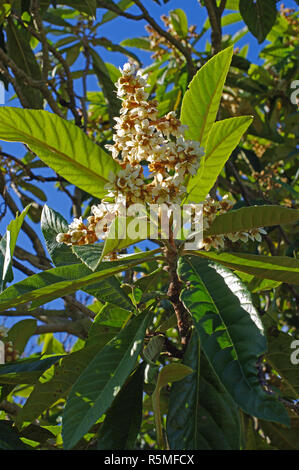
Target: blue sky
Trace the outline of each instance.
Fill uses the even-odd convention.
[[[176,8],[183,8],[187,15],[190,24],[195,24],[199,33],[206,19],[205,9],[198,5],[198,0],[171,0],[166,5],[160,6],[151,0],[147,0],[145,3],[148,7],[151,15],[163,26],[160,16]],[[118,45],[124,39],[146,35],[144,21],[135,21],[121,18],[118,18],[99,27],[98,32],[98,36],[103,36],[108,38]],[[70,221],[70,204],[69,200],[65,194],[53,189],[53,183],[43,183],[41,187],[49,197],[48,205],[60,212]],[[240,48],[246,44],[249,44],[249,49],[248,58],[255,63],[262,63],[258,57],[259,51],[266,45],[266,41],[260,45],[256,39],[249,33],[237,44]],[[99,48],[99,52],[104,60],[112,63],[117,66],[122,66],[126,60],[124,56],[118,53],[107,52],[104,48]],[[10,143],[1,143],[2,149],[16,156],[20,156],[24,155],[24,149],[21,145]],[[233,25],[227,26],[223,28],[223,33],[233,34],[242,28],[243,24],[239,22]],[[7,216],[0,221],[0,234],[3,234],[7,225],[11,219],[11,215],[8,210]],[[144,66],[151,64],[150,53],[141,53],[136,51],[140,57]],[[21,234],[18,241],[25,249],[31,249],[31,244],[26,236]],[[98,91],[97,79],[89,77],[88,82],[88,87],[89,91]],[[204,50],[206,42],[210,35],[208,31],[201,39],[197,46],[199,50]],[[9,101],[12,95],[12,89],[6,95],[6,105],[11,106],[19,106],[17,100]],[[296,2],[292,0],[283,1],[278,3],[278,7],[282,3],[288,7],[297,8]],[[15,269],[15,281],[21,280],[25,276]],[[37,233],[40,233],[40,228],[38,224],[33,224],[29,221],[34,227]],[[101,18],[104,10],[98,9],[98,18]],[[80,62],[76,62],[74,69],[80,69]],[[131,12],[138,13],[137,7],[132,7]],[[44,175],[49,174],[48,170],[45,170]]]

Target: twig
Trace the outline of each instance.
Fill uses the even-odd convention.
[[[170,33],[162,28],[154,19],[149,13],[140,0],[134,0],[134,3],[138,6],[142,13],[144,18],[153,28],[158,34],[166,39],[181,52],[184,57],[185,57],[189,76],[189,80],[191,80],[196,71],[196,67],[194,66],[190,52],[187,48],[184,47],[182,43],[178,40]]]

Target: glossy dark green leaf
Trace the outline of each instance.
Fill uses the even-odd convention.
[[[101,20],[101,24],[103,24],[114,19],[118,17],[118,13],[108,10],[103,16]],[[128,8],[134,4],[132,0],[119,0],[121,1],[117,2],[117,6],[123,11],[127,10]]]
[[[98,244],[88,245],[76,246],[72,246],[72,250],[75,255],[79,259],[94,272],[97,268],[101,260],[102,250],[103,252],[104,243],[96,243]]]
[[[7,288],[0,296],[0,311],[9,308],[28,302],[32,302],[31,306],[33,308],[65,295],[90,286],[94,288],[98,288],[98,282],[110,277],[142,262],[143,258],[134,258],[123,261],[109,262],[102,262],[96,272],[92,272],[88,267],[82,264],[58,267],[47,270],[31,276]]]
[[[24,319],[14,324],[9,330],[6,337],[7,341],[11,341],[15,349],[21,354],[22,354],[29,339],[35,333],[37,325],[37,320],[33,319]]]
[[[256,37],[259,43],[263,42],[266,38],[267,35],[271,30],[274,25],[276,18],[277,13],[276,4],[276,0],[240,0],[239,5],[239,9],[241,14],[244,21],[248,27],[249,31]]]
[[[115,86],[110,77],[110,75],[104,61],[94,49],[90,48],[89,50],[92,60],[93,68],[96,75],[98,79],[100,86],[102,87],[103,93],[107,101],[108,107],[108,111],[110,118],[112,124],[113,121],[113,117],[119,115],[120,105],[120,101],[117,97],[115,90]]]
[[[254,275],[261,278],[270,279],[276,281],[289,283],[299,285],[299,260],[290,257],[278,256],[266,256],[243,253],[226,253],[206,252],[202,251],[198,252],[193,251],[193,254],[201,257],[210,259],[222,264],[232,269]]]
[[[7,384],[28,384],[35,383],[42,373],[50,367],[62,357],[61,355],[57,356],[50,356],[44,359],[36,358],[31,358],[19,360],[15,362],[2,365],[0,365],[0,383]]]
[[[110,342],[96,355],[83,372],[73,387],[68,398],[63,417],[63,440],[65,449],[71,449],[78,441],[82,437],[87,433],[92,424],[106,412],[119,392],[134,367],[143,343],[145,332],[150,320],[150,315],[146,312],[134,318],[111,342]]]
[[[63,243],[59,243],[55,240],[58,233],[63,233],[68,231],[68,224],[64,217],[56,211],[52,209],[48,206],[44,205],[41,216],[41,228],[45,241],[47,249],[55,266],[60,266],[74,264],[78,264],[78,259],[72,251],[71,247]]]
[[[299,211],[297,210],[277,205],[257,205],[255,206],[245,207],[227,212],[227,213],[217,216],[207,231],[207,235],[211,235],[232,233],[240,231],[247,231],[253,228],[289,224],[299,221]]]
[[[142,363],[129,378],[116,397],[106,415],[105,419],[100,428],[98,435],[98,439],[97,450],[128,450],[133,449],[142,421],[142,411],[143,391],[144,373],[145,363]]]
[[[5,420],[0,420],[0,450],[8,450],[12,451],[19,450],[30,450],[31,448],[21,441],[16,429],[13,425],[13,423]]]
[[[183,380],[173,384],[171,389],[167,421],[167,436],[169,444],[171,450],[239,450],[241,442],[241,427],[238,407],[220,383],[204,355],[199,350],[200,346],[197,332],[194,331],[184,356],[183,363],[195,371]]]
[[[102,336],[101,340],[94,344],[84,348],[69,355],[66,355],[56,362],[51,370],[47,370],[45,374],[41,375],[40,379],[35,386],[18,415],[17,420],[18,426],[25,422],[32,422],[39,417],[42,413],[46,411],[58,400],[67,396],[73,385],[87,365],[95,355],[115,334],[115,332],[110,336]]]
[[[35,80],[41,80],[41,71],[30,44],[31,35],[23,28],[15,25],[13,21],[9,20],[6,30],[7,38],[7,50],[10,57],[21,70],[31,78]],[[38,109],[42,109],[43,105],[43,97],[40,90],[31,87],[25,84],[23,80],[16,78],[17,81],[25,98],[28,102],[29,107]]]
[[[289,420],[286,411],[276,398],[265,393],[260,384],[255,362],[267,350],[267,344],[262,324],[251,301],[249,293],[236,276],[229,270],[208,260],[203,260],[198,257],[188,256],[180,259],[178,271],[180,278],[189,284],[181,293],[181,298],[186,307],[192,315],[195,326],[199,334],[202,347],[212,368],[222,384],[238,405],[247,413],[263,419],[288,424]]]

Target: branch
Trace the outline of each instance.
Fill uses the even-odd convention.
[[[222,0],[219,7],[217,7],[216,0],[205,0],[205,4],[210,22],[211,26],[211,34],[212,54],[214,55],[221,51],[222,34],[221,19],[222,14],[224,10],[226,4],[226,0]]]
[[[167,245],[164,250],[164,254],[167,261],[168,265],[166,269],[169,273],[170,277],[170,281],[168,290],[167,294],[169,299],[173,306],[175,314],[177,318],[177,324],[183,350],[187,347],[188,342],[190,335],[190,315],[189,313],[180,299],[180,295],[183,285],[179,278],[177,274],[177,265],[178,255],[176,247],[174,241],[170,239],[169,241],[172,246],[171,248]]]
[[[66,78],[67,91],[69,96],[70,102],[68,106],[72,113],[75,119],[75,124],[81,127],[81,118],[77,110],[75,96],[72,74],[67,62],[56,48],[52,44],[48,42],[46,36],[43,37],[41,33],[35,29],[29,24],[27,24],[20,18],[16,15],[13,15],[14,17],[24,29],[28,30],[29,32],[43,44],[43,43],[47,42],[47,48],[53,55],[61,64],[65,72]],[[55,103],[59,112],[57,114],[64,117],[54,99]],[[53,97],[46,86],[46,90],[53,100]]]
[[[196,71],[196,69],[193,63],[191,55],[189,50],[182,45],[183,44],[167,31],[160,27],[160,26],[149,13],[143,5],[140,0],[134,0],[134,2],[139,8],[143,12],[143,17],[155,30],[158,34],[166,39],[180,51],[186,60],[189,77],[189,80],[191,80]]]
[[[8,67],[13,71],[14,75],[26,85],[36,89],[39,89],[47,100],[49,105],[54,113],[55,113],[61,117],[64,117],[62,113],[52,95],[47,87],[45,82],[41,80],[34,80],[15,64],[15,63],[0,47],[0,60]]]
[[[124,11],[115,4],[112,2],[108,0],[98,0],[97,2],[97,6],[99,7],[106,8],[106,9],[126,18],[139,21],[140,20],[145,19],[143,14],[139,15],[134,15]]]

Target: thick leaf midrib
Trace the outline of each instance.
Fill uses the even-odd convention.
[[[105,182],[109,181],[97,173],[93,172],[90,168],[79,163],[78,160],[74,160],[65,153],[62,152],[48,144],[47,144],[31,135],[27,134],[24,130],[21,131],[16,127],[6,123],[5,124],[12,129],[18,133],[22,133],[23,136],[28,137],[28,141],[34,142],[30,145],[36,145],[43,150],[44,146],[49,153],[54,153],[60,156],[66,160],[72,164],[70,165],[76,166],[80,170],[90,174],[94,178],[100,179]],[[43,159],[40,157],[41,161]],[[25,143],[27,142],[22,142]]]
[[[227,139],[231,138],[232,135],[237,132],[237,131],[241,125],[244,125],[244,122],[242,121],[239,126],[235,128],[228,134],[223,138],[210,150],[208,154],[205,155],[204,162],[206,162],[212,155],[219,146],[224,143]],[[198,184],[199,183],[193,185],[189,192],[188,193],[188,197],[190,196],[195,188],[197,188]],[[192,182],[192,178],[190,182],[191,184]]]
[[[111,381],[107,382],[106,383],[106,384],[102,390],[100,395],[96,400],[94,404],[94,406],[98,403],[101,398],[106,392],[107,388],[109,392],[111,385],[109,386],[115,375],[116,376],[118,372],[118,371],[122,369],[123,365],[127,360],[128,356],[128,351],[130,352],[133,345],[136,340],[135,341],[136,336],[140,334],[140,331],[143,327],[144,321],[141,326],[138,329],[132,340],[130,341],[129,345],[130,346],[126,348],[126,351],[121,360],[116,368],[117,369],[113,369],[113,377],[111,377]],[[81,424],[83,424],[85,420],[89,415],[90,409],[86,414],[84,419]],[[115,359],[114,364],[118,361]]]
[[[240,117],[239,125],[231,130],[229,134],[227,134],[215,145],[214,146],[205,157],[205,161],[207,161],[209,157],[210,159],[211,154],[213,154],[217,148],[233,135],[235,133],[239,130],[239,128],[243,126],[246,123],[245,117],[244,115],[241,119]],[[250,117],[248,115],[248,121]],[[220,122],[225,122],[223,121],[217,121]]]
[[[24,294],[20,294],[13,298],[9,298],[6,300],[2,301],[0,296],[0,311],[10,306],[16,306],[28,301],[34,301],[36,300],[41,301],[48,298],[49,294],[55,291],[47,292],[47,291],[51,285],[55,284],[58,287],[55,290],[56,294],[65,293],[65,289],[71,286],[71,291],[75,291],[99,280],[103,280],[112,275],[128,269],[129,267],[137,265],[143,262],[144,258],[133,260],[130,263],[112,267],[98,272],[93,273],[78,279],[69,280],[71,279],[61,280],[52,284],[48,284],[44,286],[28,292]],[[37,296],[36,293],[42,294]],[[71,265],[74,266],[81,266],[79,265]],[[58,298],[59,294],[55,297]]]
[[[193,271],[203,284],[204,288],[208,295],[211,300],[211,302],[215,308],[223,324],[228,335],[237,358],[237,362],[239,366],[239,369],[244,380],[248,387],[251,391],[255,391],[254,390],[252,386],[247,379],[244,372],[241,362],[240,362],[238,353],[236,349],[235,344],[232,339],[230,333],[226,324],[223,320],[223,319],[219,310],[209,292],[205,284],[197,272],[190,260],[185,258],[190,265]],[[212,363],[211,363],[209,357],[208,359],[212,368],[215,372],[218,378],[218,374],[214,368]]]

